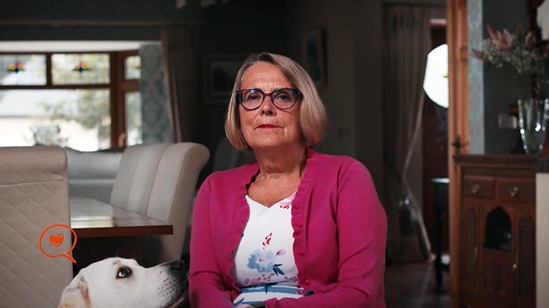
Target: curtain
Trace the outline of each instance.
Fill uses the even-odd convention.
[[[388,261],[398,263],[426,260],[430,255],[430,245],[423,221],[422,210],[411,190],[407,178],[407,173],[420,130],[423,105],[425,97],[423,86],[427,56],[431,48],[430,29],[430,8],[410,5],[396,5],[383,7],[383,88],[383,117],[384,141],[383,145],[385,184],[385,196],[389,227],[388,233],[387,254]]]
[[[198,48],[198,29],[194,27],[166,27],[161,30],[161,42],[168,106],[168,114],[170,121],[170,127],[173,138],[173,142],[180,142],[193,141],[196,137],[196,121],[197,105],[200,100],[200,70]]]

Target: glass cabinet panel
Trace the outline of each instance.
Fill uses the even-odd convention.
[[[506,252],[511,252],[511,238],[512,240],[511,221],[509,216],[501,207],[497,207],[489,212],[487,216],[486,216],[485,235],[483,247],[486,248],[498,250]]]

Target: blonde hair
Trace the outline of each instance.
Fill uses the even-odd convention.
[[[313,147],[319,143],[325,137],[328,123],[328,119],[325,107],[311,78],[308,74],[298,63],[287,57],[271,53],[263,52],[263,53],[252,55],[247,58],[239,70],[233,87],[225,120],[225,132],[228,139],[233,146],[240,150],[251,150],[244,137],[241,131],[239,116],[239,105],[236,99],[236,92],[240,87],[244,73],[253,65],[259,62],[266,62],[275,65],[290,82],[295,87],[301,91],[302,95],[301,100],[297,105],[300,110],[300,126],[305,147]]]

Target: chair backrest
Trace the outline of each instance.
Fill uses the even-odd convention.
[[[142,265],[149,266],[181,258],[186,229],[187,220],[199,173],[208,161],[210,155],[208,149],[200,144],[189,142],[172,144],[154,144],[134,146],[130,147],[124,152],[111,197],[111,203],[146,215],[150,217],[170,222],[175,232],[171,235],[145,238],[144,242]]]
[[[123,153],[119,167],[116,174],[115,182],[111,196],[110,204],[116,206],[144,214],[146,214],[149,203],[149,198],[159,163],[164,151],[171,144],[143,144],[128,147]]]
[[[62,257],[50,258],[41,253],[39,242],[42,232],[50,226],[57,224],[70,225],[66,153],[62,148],[54,147],[0,147],[0,307],[57,307],[63,290],[72,280],[72,262]],[[50,254],[60,254],[69,251],[71,246],[71,231],[63,227],[53,227],[42,236],[43,249]],[[59,247],[55,247],[48,242],[50,231],[52,236],[63,234],[64,239]]]
[[[213,172],[231,169],[247,164],[255,160],[254,154],[250,151],[242,151],[237,149],[231,145],[228,139],[224,136],[218,141],[213,162],[212,172]],[[184,256],[188,258],[190,254],[190,235],[192,227],[192,215],[194,204],[194,197],[193,200],[190,212],[187,218],[187,228],[183,251]]]
[[[223,136],[218,142],[213,163],[213,172],[218,171],[226,170],[235,168],[239,166],[244,165],[256,159],[252,152],[245,151],[241,151],[232,146],[227,138]]]

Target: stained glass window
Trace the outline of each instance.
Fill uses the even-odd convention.
[[[46,58],[44,55],[26,54],[2,54],[0,57],[0,85],[46,85]]]
[[[141,64],[140,57],[138,56],[130,56],[125,58],[125,78],[126,80],[135,79],[140,79],[140,72]]]
[[[52,81],[54,85],[77,84],[107,84],[110,82],[109,67],[110,66],[108,54],[96,53],[98,54],[52,54]]]
[[[83,151],[89,151],[124,146],[123,140],[131,145],[142,143],[141,122],[141,99],[139,91],[139,58],[136,50],[120,52],[108,52],[78,53],[72,52],[0,54],[0,132],[0,146],[58,145],[71,147]],[[120,126],[123,116],[126,120],[126,127]],[[111,61],[111,57],[123,61]],[[116,63],[115,67],[110,67],[112,63]],[[116,77],[111,81],[111,74]],[[127,74],[131,79],[126,79]],[[120,105],[125,103],[125,108]],[[124,114],[118,113],[125,110]],[[113,114],[117,117],[111,118]]]

